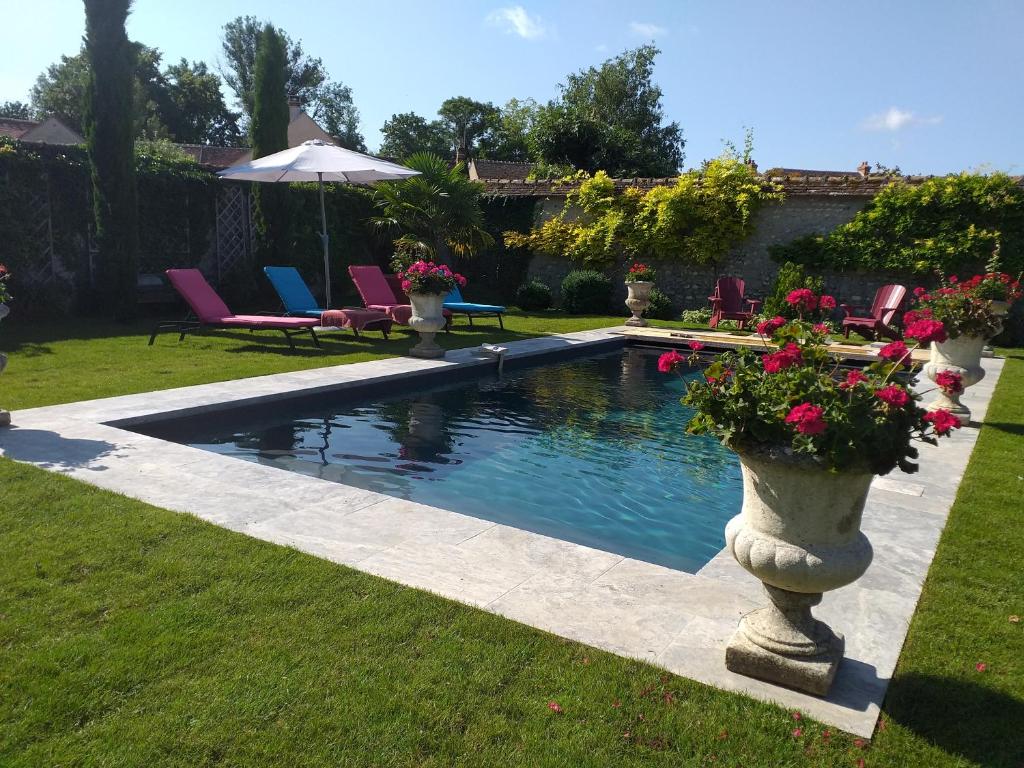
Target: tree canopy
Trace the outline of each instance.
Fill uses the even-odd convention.
[[[561,87],[560,96],[539,109],[532,133],[532,142],[536,159],[551,164],[566,164],[590,172],[603,170],[612,176],[673,176],[680,170],[684,157],[682,131],[677,121],[663,125],[662,91],[653,81],[654,61],[660,50],[647,44],[570,76]]]
[[[0,117],[18,119],[30,119],[32,115],[30,105],[20,101],[5,101],[0,106]]]
[[[450,157],[452,147],[447,127],[439,120],[430,121],[412,112],[392,115],[384,124],[382,131],[383,139],[379,152],[382,156],[400,159],[407,158],[415,154],[424,152],[446,158]]]

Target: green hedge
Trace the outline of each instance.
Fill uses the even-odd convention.
[[[825,235],[811,235],[785,245],[769,248],[774,259],[822,268],[903,273],[953,272],[979,269],[988,261],[996,244],[1000,245],[1003,270],[1014,273],[1024,270],[1024,189],[1018,181],[1002,173],[983,175],[966,173],[931,179],[917,185],[896,181],[886,187],[848,223]]]

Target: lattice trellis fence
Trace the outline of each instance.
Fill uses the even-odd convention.
[[[216,199],[216,235],[215,262],[212,266],[213,277],[218,281],[236,269],[245,269],[251,262],[255,237],[252,210],[252,199],[247,186],[235,184],[226,184],[220,191]]]

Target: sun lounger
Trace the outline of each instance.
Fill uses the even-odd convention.
[[[396,323],[400,325],[408,325],[412,312],[411,305],[399,303],[382,270],[376,266],[349,266],[348,271],[367,309],[386,312],[389,317]],[[450,310],[443,310],[446,320],[445,331],[449,330],[451,315]]]
[[[380,329],[386,339],[393,323],[386,312],[375,310],[350,308],[335,310],[325,310],[320,307],[297,269],[293,267],[269,266],[264,267],[264,271],[282,302],[288,316],[315,318],[320,321],[320,327],[333,327],[351,329],[358,338],[360,330]]]
[[[457,285],[448,295],[444,302],[443,307],[453,313],[466,315],[471,326],[473,322],[473,317],[497,317],[500,326],[503,330],[503,314],[506,310],[505,306],[480,304],[465,302]]]

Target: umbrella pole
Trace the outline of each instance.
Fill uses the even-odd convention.
[[[327,225],[325,207],[324,190],[322,177],[322,173],[318,172],[318,180],[321,218],[322,224],[321,238],[323,250],[325,281],[325,310],[331,309],[331,294],[330,275],[329,252],[329,237],[327,231]]]

